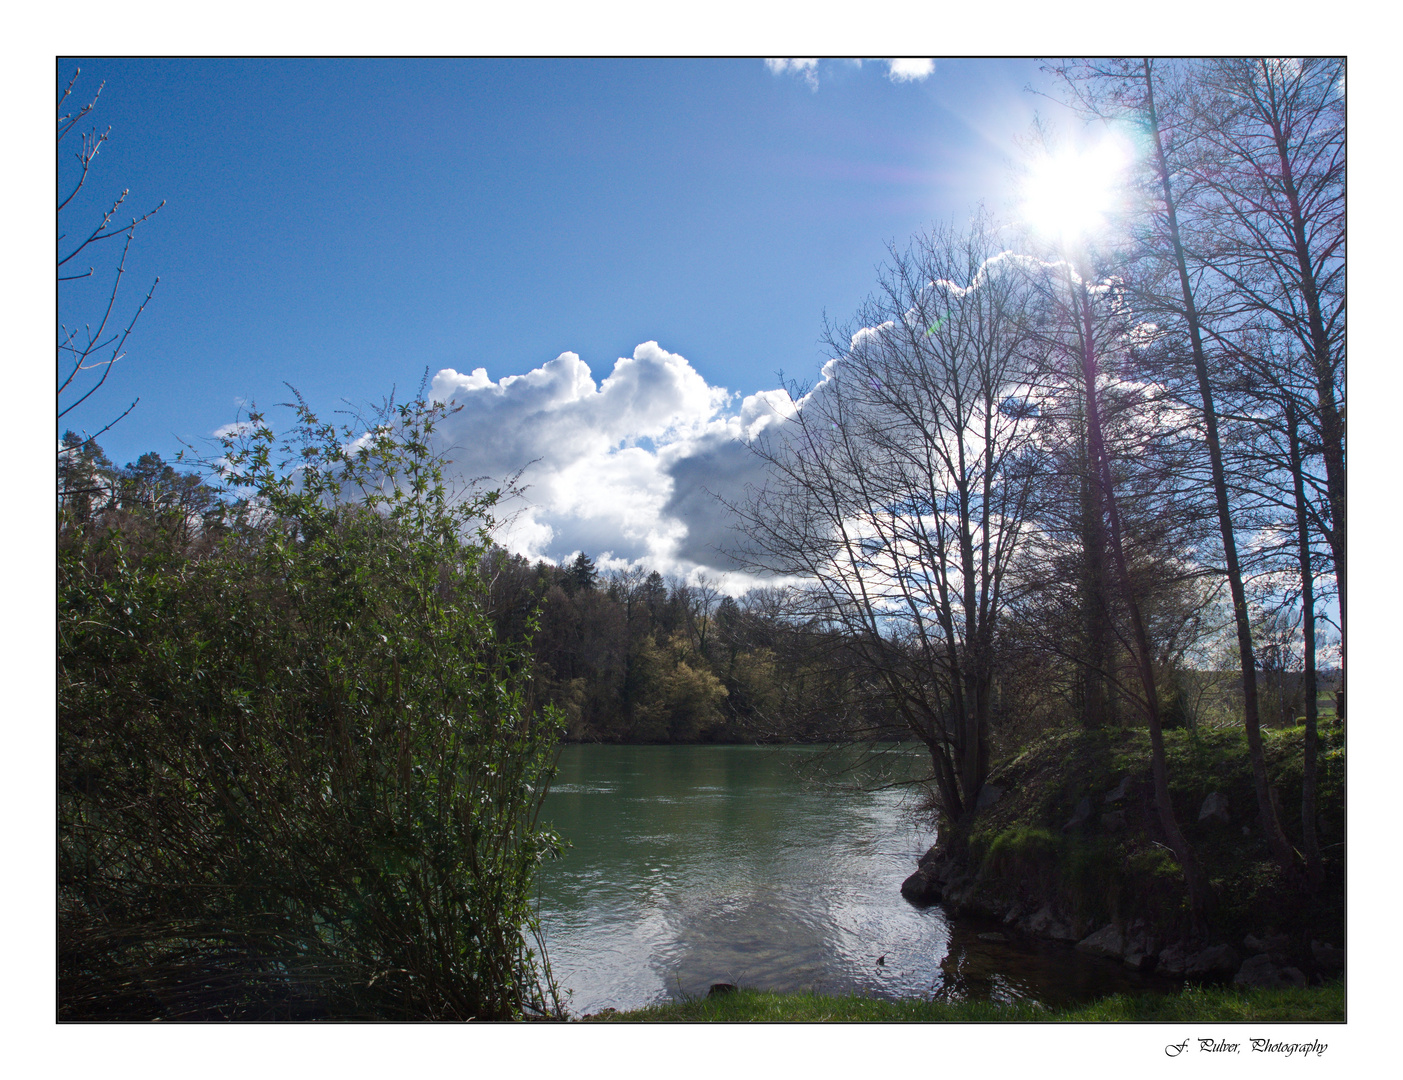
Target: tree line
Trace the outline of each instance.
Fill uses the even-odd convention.
[[[473,579],[497,639],[523,648],[533,701],[559,711],[566,740],[634,743],[814,741],[833,738],[847,730],[836,722],[832,702],[851,696],[837,688],[848,673],[823,661],[814,641],[827,632],[792,619],[783,590],[760,588],[732,597],[704,574],[692,582],[639,567],[601,573],[584,551],[561,564],[516,555],[487,539]],[[68,431],[58,469],[58,494],[68,538],[85,530],[119,530],[135,550],[170,549],[191,560],[206,558],[232,535],[258,531],[252,503],[224,485],[209,482],[197,472],[149,452],[123,467],[112,464],[98,443]]]

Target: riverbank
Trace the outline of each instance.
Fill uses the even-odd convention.
[[[1325,856],[1325,884],[1311,895],[1283,883],[1260,832],[1245,737],[1238,731],[1166,732],[1172,798],[1178,819],[1204,866],[1219,902],[1206,936],[1193,934],[1183,880],[1165,842],[1153,803],[1147,734],[1137,730],[1076,731],[1045,736],[993,770],[986,791],[991,803],[977,820],[964,851],[937,846],[924,855],[901,891],[915,905],[939,903],[951,917],[974,916],[998,921],[1012,934],[1075,943],[1077,950],[1171,977],[1265,988],[1317,986],[1340,975],[1344,966],[1344,736],[1341,728],[1322,731],[1317,826]],[[1302,728],[1263,732],[1267,765],[1288,837],[1299,847]]]
[[[1277,989],[1188,986],[1178,995],[1115,995],[1085,1004],[1053,1009],[1029,1002],[1002,1004],[989,1001],[892,1001],[856,996],[827,996],[815,994],[787,994],[745,989],[682,1001],[672,1001],[624,1012],[610,1010],[582,1018],[587,1022],[1115,1022],[1293,1022],[1336,1023],[1345,1021],[1344,982],[1335,980],[1318,987]]]

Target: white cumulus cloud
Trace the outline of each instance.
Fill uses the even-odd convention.
[[[731,566],[719,550],[728,538],[725,509],[711,493],[736,498],[759,473],[758,461],[742,443],[793,407],[783,391],[765,391],[748,397],[734,410],[734,395],[711,385],[683,358],[650,341],[636,347],[632,356],[618,359],[609,375],[597,384],[587,363],[570,351],[527,373],[493,380],[481,366],[466,374],[448,368],[432,379],[430,397],[460,406],[438,429],[459,477],[498,480],[521,471],[526,493],[518,503],[500,507],[504,515],[514,515],[498,535],[499,542],[529,557],[559,560],[582,550],[609,567],[642,563],[666,573],[723,572]]]
[[[933,58],[891,58],[884,61],[888,66],[888,78],[895,82],[921,81],[933,74],[935,66]]]

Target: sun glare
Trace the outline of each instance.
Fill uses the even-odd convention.
[[[1042,155],[1031,163],[1025,182],[1023,216],[1027,223],[1044,235],[1066,242],[1083,238],[1100,228],[1120,197],[1122,174],[1129,160],[1125,150],[1113,140],[1107,139],[1089,150]]]

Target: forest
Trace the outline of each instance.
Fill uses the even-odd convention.
[[[530,933],[531,874],[559,845],[535,820],[558,742],[918,742],[929,752],[929,804],[951,852],[975,837],[991,775],[1039,740],[1072,732],[1142,732],[1154,837],[1171,854],[1194,928],[1208,928],[1223,898],[1174,797],[1173,737],[1240,733],[1260,837],[1279,886],[1307,895],[1338,888],[1342,854],[1326,855],[1318,830],[1325,754],[1341,759],[1346,696],[1345,115],[1343,60],[1086,61],[1053,65],[1069,104],[1127,151],[1115,197],[1071,210],[1096,184],[1100,150],[1039,130],[1026,168],[1033,193],[1064,192],[1051,213],[1031,197],[1018,223],[983,211],[891,246],[873,292],[849,319],[824,326],[830,361],[748,443],[767,479],[716,507],[736,528],[725,558],[759,584],[734,595],[705,574],[668,578],[643,564],[602,573],[586,551],[557,564],[512,554],[492,537],[505,486],[457,486],[434,432],[454,403],[390,400],[341,424],[326,423],[295,391],[288,425],[254,409],[198,470],[151,454],[117,467],[92,435],[65,430],[58,453],[59,1015],[517,1017],[558,1009]],[[59,333],[60,415],[101,387],[99,352],[130,332],[145,303],[121,332]],[[1269,769],[1272,731],[1298,731],[1298,804],[1284,802]],[[61,138],[85,116],[61,107]]]

